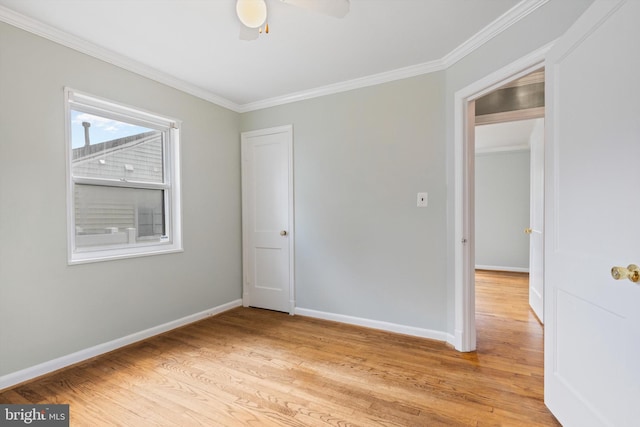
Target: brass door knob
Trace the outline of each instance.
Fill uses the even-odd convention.
[[[533,232],[532,228],[525,228],[524,231],[525,234],[532,234],[532,230]]]
[[[620,267],[616,266],[612,267],[611,272],[612,277],[616,280],[621,280],[627,278],[631,281],[635,283],[640,281],[640,267],[634,264],[631,264],[626,267]]]
[[[286,236],[288,234],[286,230],[282,230],[280,233],[281,236]]]

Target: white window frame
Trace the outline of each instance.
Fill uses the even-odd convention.
[[[67,219],[68,261],[69,265],[118,259],[169,253],[183,251],[182,242],[180,167],[180,121],[74,90],[70,88],[65,88],[65,119],[67,164],[66,165],[67,189]],[[71,110],[81,111],[163,131],[166,136],[163,149],[165,161],[165,178],[163,183],[130,182],[113,179],[106,179],[82,177],[74,177],[72,173],[73,150],[72,145]],[[165,190],[165,235],[158,241],[140,242],[115,247],[103,246],[76,248],[76,232],[74,188],[76,184],[104,185],[105,181],[112,187],[159,189]]]

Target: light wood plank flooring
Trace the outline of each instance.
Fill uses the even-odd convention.
[[[478,272],[476,285],[477,302],[478,352],[462,354],[439,342],[262,310],[239,308],[125,348],[21,386],[0,392],[0,403],[70,403],[71,426],[456,426],[559,426],[543,403],[542,328],[527,306],[527,276],[522,274]]]

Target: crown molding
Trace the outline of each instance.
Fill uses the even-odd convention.
[[[523,0],[502,15],[441,59],[359,78],[245,104],[240,105],[227,99],[127,57],[25,16],[0,5],[0,20],[9,24],[114,65],[223,107],[239,113],[247,112],[357,89],[417,76],[447,69],[454,64],[549,1],[550,0]]]
[[[526,151],[530,151],[530,145],[512,145],[496,147],[488,147],[476,148],[475,155],[487,155],[501,153],[509,152]]]
[[[318,97],[347,91],[403,79],[446,69],[474,51],[548,2],[550,0],[523,0],[513,7],[441,59],[373,75],[285,95],[245,104],[239,106],[240,112],[248,112]]]
[[[123,55],[118,54],[110,50],[82,39],[74,35],[60,30],[16,12],[0,5],[0,20],[6,23],[62,45],[142,76],[192,95],[220,106],[238,112],[240,108],[238,104],[170,75],[159,71]]]
[[[284,96],[271,98],[251,103],[240,105],[240,112],[247,112],[295,102],[314,98],[348,91],[421,75],[443,70],[446,68],[441,60],[428,62],[355,79],[319,87],[290,94]]]
[[[550,0],[523,0],[517,4],[455,49],[442,59],[447,68],[453,65],[489,41],[493,38],[506,30],[548,2]]]

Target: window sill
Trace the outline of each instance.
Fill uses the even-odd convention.
[[[173,245],[168,245],[165,247],[152,248],[146,247],[140,247],[128,249],[107,250],[75,253],[69,255],[68,265],[74,265],[116,260],[133,258],[184,252],[183,246]]]

